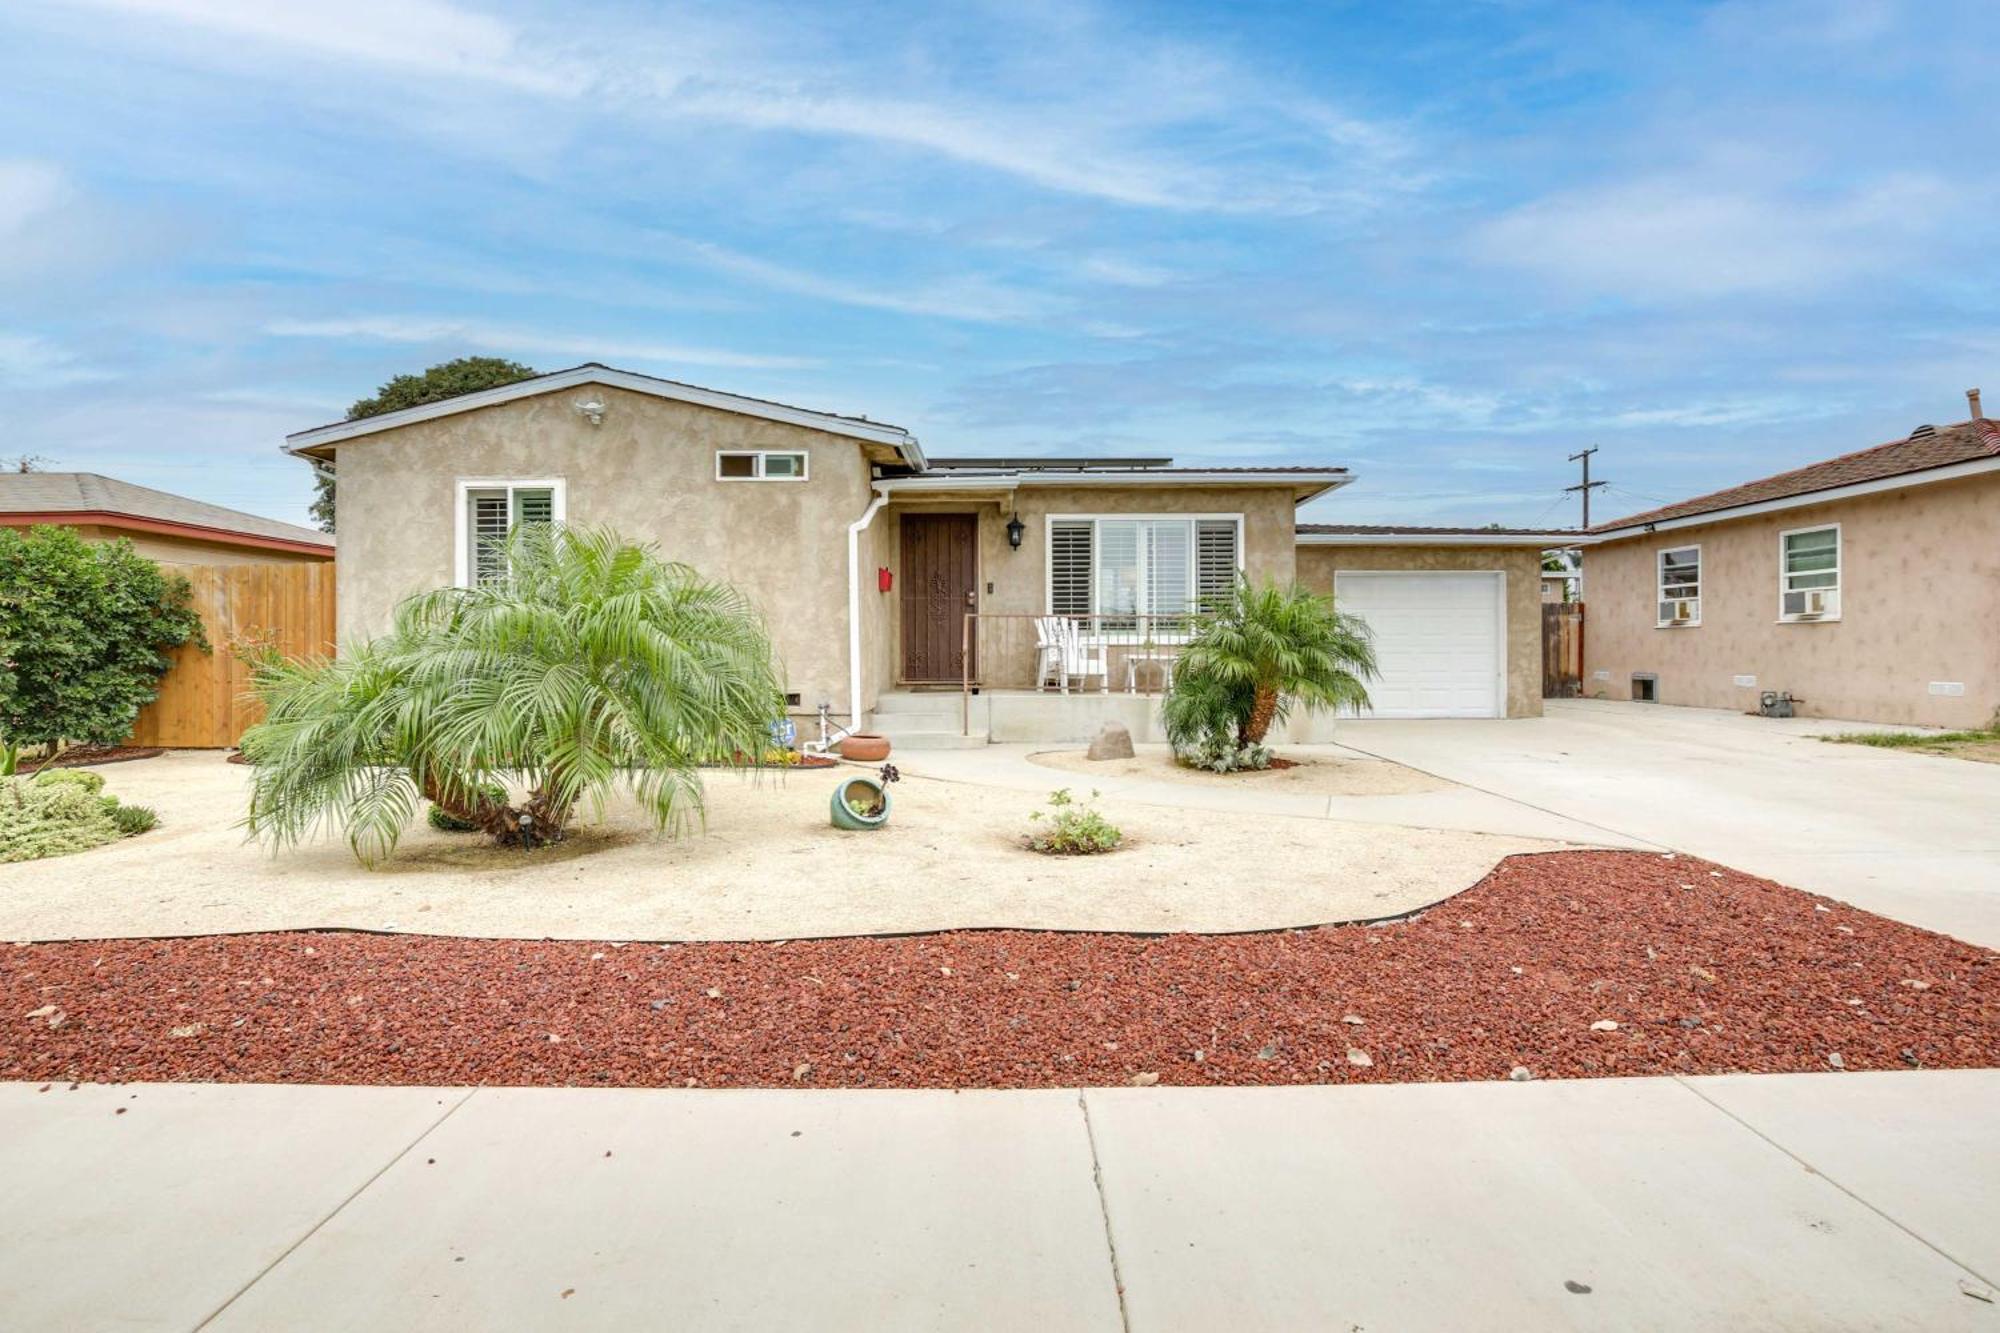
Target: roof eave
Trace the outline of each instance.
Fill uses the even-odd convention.
[[[332,543],[289,538],[209,525],[130,514],[112,510],[47,510],[0,512],[0,526],[10,527],[87,525],[187,538],[260,549],[278,550],[333,558],[336,549]]]
[[[1549,531],[1537,533],[1297,533],[1296,544],[1303,546],[1396,546],[1429,547],[1439,546],[1514,547],[1537,549],[1591,545],[1598,539],[1595,535],[1570,531]]]
[[[1694,514],[1593,528],[1590,535],[1599,542],[1736,520],[1763,514],[1862,497],[1872,494],[2000,471],[2000,454],[1898,474],[1892,476],[1703,511]]]
[[[296,456],[328,460],[332,446],[358,437],[533,396],[594,384],[791,424],[894,448],[911,466],[922,468],[927,464],[918,440],[901,428],[753,399],[591,363],[509,384],[357,420],[337,422],[288,434],[283,449]]]

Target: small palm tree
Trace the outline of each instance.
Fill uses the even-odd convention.
[[[1294,584],[1252,586],[1246,579],[1210,609],[1176,664],[1174,688],[1163,704],[1163,721],[1170,740],[1177,749],[1228,736],[1239,746],[1262,744],[1272,725],[1289,717],[1295,706],[1311,712],[1369,705],[1364,680],[1375,676],[1376,664],[1370,633],[1362,620],[1336,610],[1330,600]]]
[[[371,863],[390,852],[425,798],[504,843],[530,846],[562,838],[579,804],[627,788],[663,829],[678,829],[703,809],[699,764],[762,749],[781,706],[780,679],[761,620],[738,592],[604,530],[523,524],[507,543],[501,576],[475,587],[423,593],[401,604],[391,633],[330,661],[287,662],[268,655],[253,662],[253,684],[267,715],[241,742],[253,774],[248,828],[277,847],[296,843],[323,825],[342,827],[358,858]],[[528,793],[518,804],[490,796],[515,777]]]

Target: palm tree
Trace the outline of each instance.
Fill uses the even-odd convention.
[[[1370,633],[1361,620],[1336,610],[1330,600],[1295,584],[1251,586],[1246,579],[1209,611],[1176,664],[1174,688],[1163,704],[1163,722],[1176,749],[1232,735],[1237,746],[1262,744],[1273,723],[1287,719],[1295,706],[1311,712],[1369,705],[1364,679],[1375,676],[1376,664]]]
[[[778,673],[761,619],[738,592],[604,530],[524,523],[507,543],[501,575],[474,588],[423,593],[401,604],[391,633],[331,661],[288,662],[269,656],[253,661],[253,684],[267,715],[241,742],[253,774],[248,828],[275,846],[293,845],[323,825],[342,827],[358,858],[369,864],[389,853],[425,798],[505,843],[529,846],[562,838],[580,802],[599,804],[615,788],[629,789],[662,829],[679,829],[703,810],[699,764],[761,750],[782,707]],[[511,776],[527,790],[519,804],[491,797]]]

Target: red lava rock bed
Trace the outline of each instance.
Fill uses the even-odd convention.
[[[0,946],[0,1079],[55,1082],[189,1080],[458,1085],[946,1087],[1292,1083],[1503,1079],[1519,1064],[1541,1077],[2000,1065],[2000,955],[1691,858],[1629,852],[1565,852],[1509,858],[1475,888],[1406,922],[1224,936],[955,932],[913,937],[683,945],[505,941],[325,932]]]

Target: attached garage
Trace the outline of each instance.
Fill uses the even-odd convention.
[[[1541,712],[1541,554],[1544,548],[1566,546],[1575,535],[1558,531],[1417,528],[1303,523],[1297,526],[1297,578],[1307,587],[1334,597],[1337,605],[1364,618],[1374,632],[1381,674],[1369,687],[1374,706],[1367,716],[1390,718],[1474,718],[1538,716]]]
[[[1334,592],[1336,606],[1365,620],[1373,634],[1379,673],[1370,690],[1374,705],[1369,715],[1387,718],[1504,717],[1506,698],[1504,572],[1337,571]]]

